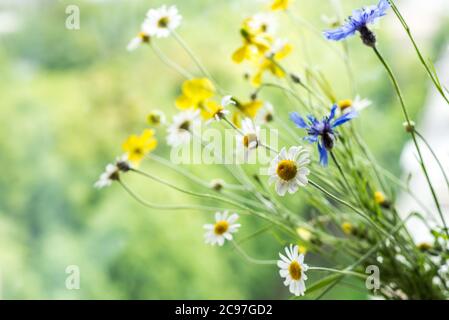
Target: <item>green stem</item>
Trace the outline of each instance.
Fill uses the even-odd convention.
[[[311,185],[319,190],[337,202],[347,207],[359,215],[366,220],[372,225],[376,228],[377,231],[384,235],[389,235],[368,217],[364,212],[357,208],[353,206],[349,203],[341,199],[328,191],[313,181],[309,180],[309,182]]]
[[[234,201],[218,196],[210,194],[204,193],[200,193],[192,191],[187,190],[179,187],[173,184],[158,177],[154,176],[150,174],[137,169],[131,169],[130,171],[137,173],[143,176],[162,184],[167,186],[175,190],[192,196],[209,199],[215,200],[232,205],[236,206],[238,208],[246,210],[248,208]]]
[[[317,94],[305,84],[301,81],[298,84],[303,88],[309,93],[313,96],[324,105],[326,105],[326,102],[322,97]],[[290,79],[289,74],[289,72],[278,62],[273,58],[272,57],[268,59],[285,73],[288,78],[289,79]]]
[[[357,144],[371,165],[374,172],[379,183],[380,183],[381,187],[383,190],[387,191],[387,188],[386,183],[383,178],[379,172],[377,168],[378,167],[377,162],[367,146],[366,145],[352,124],[351,126],[351,130]]]
[[[343,170],[335,156],[334,152],[331,149],[329,152],[333,161],[337,168],[345,183],[347,190],[352,193],[352,195],[354,198],[355,199],[357,198],[349,183],[345,174]]]
[[[446,222],[443,215],[439,201],[428,174],[420,148],[416,138],[415,131],[410,129],[411,136],[417,152],[420,161],[420,165],[424,174],[431,193],[439,214],[440,218],[442,222],[447,236],[449,237],[449,231],[447,227]],[[400,102],[401,107],[406,121],[409,126],[412,127],[412,124],[406,108],[404,100],[398,83],[394,75],[392,70],[386,61],[374,45],[373,49],[375,53],[387,72],[392,82]]]
[[[276,265],[278,261],[274,260],[263,260],[255,259],[248,255],[235,241],[231,241],[231,242],[239,253],[240,254],[248,261],[251,263],[261,265]]]
[[[248,212],[266,220],[272,222],[289,233],[296,236],[296,233],[291,229],[277,220],[269,217],[263,214],[237,202],[225,198],[210,194],[200,193],[195,192],[184,189],[177,186],[171,183],[157,177],[142,171],[135,169],[131,169],[130,171],[137,173],[141,175],[157,182],[165,185],[173,189],[186,194],[197,197],[202,198],[215,200],[232,205],[242,210],[248,211]]]
[[[283,90],[284,92],[293,96],[305,109],[309,111],[310,109],[299,95],[293,90],[287,87],[283,86],[279,84],[273,83],[262,83],[256,91],[255,93],[257,94],[265,87],[271,87]]]
[[[175,165],[169,161],[152,153],[150,153],[147,157],[151,160],[155,161],[173,170],[182,175],[193,182],[201,186],[210,190],[211,188],[210,183],[204,181],[198,177],[189,172],[185,170],[179,165]],[[232,190],[241,192],[246,191],[246,188],[240,185],[236,185],[224,183],[223,188],[220,192],[226,193],[230,197],[237,201],[241,201],[246,203],[246,204],[261,210],[265,210],[263,206],[257,202],[247,198],[239,196],[231,192],[227,192]]]
[[[449,190],[449,180],[445,170],[442,164],[432,148],[425,138],[424,138],[422,134],[415,130],[416,135],[420,138],[429,150],[436,161],[442,173],[445,180],[446,184]]]
[[[174,62],[163,53],[154,43],[150,42],[150,46],[156,55],[163,63],[177,72],[185,78],[187,79],[191,79],[193,77],[190,73]]]
[[[173,31],[172,33],[177,42],[179,43],[191,58],[203,74],[205,76],[211,80],[216,86],[220,92],[221,93],[223,93],[223,91],[220,87],[217,82],[212,76],[206,68],[197,57],[189,47],[187,44],[177,32]]]
[[[350,275],[358,277],[364,279],[366,279],[367,275],[365,274],[352,271],[348,270],[340,270],[331,268],[321,267],[309,267],[308,271],[309,270],[324,271],[330,272],[337,273],[345,275]]]
[[[420,61],[424,67],[427,73],[438,91],[447,103],[449,104],[449,99],[443,89],[436,73],[432,71],[428,64],[425,60],[413,36],[409,27],[393,0],[389,1],[394,12],[400,21],[408,36],[411,41]]]
[[[210,206],[192,205],[174,205],[176,206],[168,205],[161,205],[148,202],[144,200],[128,187],[122,180],[118,180],[119,184],[123,187],[126,192],[137,201],[143,205],[149,208],[159,210],[193,210],[216,211],[222,211],[229,210],[226,208],[222,208]]]

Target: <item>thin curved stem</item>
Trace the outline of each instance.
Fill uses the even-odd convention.
[[[259,87],[255,92],[257,94],[265,87],[271,87],[283,90],[285,92],[284,93],[292,95],[306,110],[310,110],[310,109],[299,95],[293,90],[287,87],[283,86],[279,84],[273,83],[262,83]]]
[[[324,105],[326,105],[326,103],[324,99],[317,94],[311,89],[301,81],[298,84],[303,88],[309,93],[313,96]],[[289,74],[285,68],[278,62],[273,58],[267,58],[274,64],[279,68],[287,75],[289,75]]]
[[[210,183],[203,180],[189,172],[183,169],[182,167],[175,165],[169,161],[152,153],[150,153],[147,157],[152,160],[157,162],[169,168],[182,175],[193,182],[207,189],[211,189]],[[249,205],[257,208],[262,210],[265,208],[257,202],[247,198],[239,196],[231,192],[225,192],[228,191],[234,190],[241,191],[247,191],[246,188],[240,185],[236,185],[225,183],[223,183],[223,190],[220,191],[226,194],[230,197],[237,201],[242,201]]]
[[[444,217],[442,211],[438,198],[434,189],[425,165],[423,157],[418,143],[416,138],[415,131],[411,129],[410,133],[418,155],[420,162],[421,167],[424,174],[431,193],[439,214],[441,220],[445,230],[446,235],[449,237],[449,231]],[[384,67],[388,74],[392,82],[400,102],[401,107],[406,121],[409,126],[412,126],[410,118],[408,114],[402,94],[401,90],[392,70],[386,61],[376,47],[374,45],[373,50]]]
[[[384,235],[388,235],[388,233],[382,229],[367,216],[364,212],[357,208],[353,206],[349,203],[341,199],[328,191],[313,181],[309,180],[309,183],[316,188],[334,200],[343,205],[347,207],[362,217],[375,227],[377,231]]]
[[[197,57],[187,44],[177,32],[173,31],[172,32],[173,35],[176,40],[187,53],[191,58],[203,74],[205,76],[211,80],[217,87],[221,94],[223,91],[220,87],[217,82],[206,68]]]
[[[130,171],[137,173],[145,177],[167,186],[173,189],[186,194],[193,196],[202,198],[215,200],[232,205],[242,210],[245,210],[254,215],[264,219],[268,221],[272,222],[289,233],[296,236],[295,232],[287,226],[275,219],[273,219],[261,213],[250,208],[235,201],[214,195],[211,194],[199,193],[183,189],[171,183],[152,175],[142,171],[135,169],[131,169]]]
[[[445,101],[449,104],[449,99],[442,87],[437,74],[435,70],[432,70],[428,63],[425,60],[415,40],[407,23],[398,9],[394,1],[390,0],[391,6],[395,14],[401,23],[408,36],[411,41],[421,63],[424,67],[427,73],[434,84],[437,90],[441,95]]]
[[[349,183],[345,174],[336,157],[335,156],[334,152],[331,150],[329,152],[333,161],[337,168],[344,181],[349,193],[350,191],[353,196],[355,200],[357,198]]]
[[[192,196],[209,199],[215,200],[235,206],[241,209],[249,209],[245,206],[243,206],[235,201],[214,195],[205,193],[200,193],[184,189],[177,186],[171,183],[160,178],[140,170],[136,169],[132,168],[134,169],[130,169],[130,171],[137,173],[152,180],[167,186],[175,190]]]
[[[446,184],[449,190],[449,180],[445,170],[442,164],[434,151],[430,145],[427,141],[422,134],[415,130],[416,135],[420,138],[429,150],[436,161],[442,173],[445,180]]]
[[[185,78],[190,80],[193,76],[187,71],[180,66],[165,55],[154,43],[150,42],[150,46],[158,58],[166,65],[174,70]]]
[[[138,202],[143,205],[149,208],[159,210],[194,210],[215,211],[225,211],[230,209],[210,206],[194,205],[161,205],[149,202],[144,200],[128,187],[122,180],[118,180],[119,184],[123,187],[126,192]]]
[[[278,261],[274,260],[261,260],[250,257],[235,241],[231,241],[231,242],[242,257],[244,257],[248,262],[259,265],[276,265]]]
[[[335,273],[339,273],[339,274],[355,276],[361,278],[366,279],[366,275],[365,274],[352,271],[348,270],[340,270],[331,268],[321,267],[309,267],[309,269],[307,270],[314,271],[312,270],[319,271],[325,271]]]

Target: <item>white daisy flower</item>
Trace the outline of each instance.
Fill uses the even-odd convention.
[[[215,212],[215,224],[207,224],[203,226],[207,230],[205,234],[205,243],[213,245],[217,244],[220,246],[224,245],[225,240],[232,240],[233,238],[232,233],[238,232],[238,228],[242,225],[234,223],[239,219],[238,214],[234,213],[228,217],[228,212],[224,211],[223,213],[219,212]]]
[[[131,169],[131,165],[128,161],[127,154],[117,158],[115,163],[107,165],[104,172],[100,175],[99,180],[95,182],[94,187],[100,189],[107,187],[111,185],[113,181],[117,181],[119,179],[119,175],[120,171],[126,172]]]
[[[156,126],[165,125],[166,123],[166,117],[164,113],[162,111],[158,110],[152,110],[147,116],[147,123],[152,126]]]
[[[276,39],[270,49],[266,54],[267,57],[271,57],[285,49],[287,45],[290,45],[289,41],[286,39]]]
[[[215,179],[211,180],[209,185],[211,189],[212,189],[218,192],[222,190],[225,184],[225,181],[221,179]]]
[[[173,5],[168,7],[164,5],[157,9],[150,9],[147,13],[147,19],[148,25],[147,30],[149,35],[154,37],[161,38],[168,37],[172,31],[176,29],[181,23],[182,17],[178,12],[177,8]]]
[[[291,245],[285,248],[286,256],[280,253],[279,254],[281,260],[278,260],[277,264],[280,269],[279,273],[282,278],[285,278],[284,285],[289,287],[289,291],[296,296],[304,295],[306,289],[305,282],[308,279],[305,273],[308,269],[308,265],[304,263],[304,255],[299,253],[299,249],[297,245]]]
[[[322,15],[321,16],[321,21],[323,22],[330,27],[335,28],[339,26],[340,24],[338,18],[335,16],[328,16],[324,14]]]
[[[119,170],[117,166],[114,164],[108,164],[105,169],[105,171],[101,174],[99,179],[98,180],[94,185],[94,187],[99,189],[110,186],[111,185],[113,181],[118,179]]]
[[[230,105],[236,105],[236,103],[233,99],[233,96],[229,95],[227,95],[223,97],[221,101],[221,105],[222,107],[226,107]]]
[[[277,28],[277,22],[274,15],[273,14],[265,13],[258,13],[251,17],[248,23],[248,27],[255,32],[261,32],[269,34],[274,34]]]
[[[241,130],[237,133],[236,140],[236,145],[238,153],[243,153],[245,162],[249,157],[252,153],[259,145],[260,127],[255,125],[251,119],[246,118],[241,121]]]
[[[310,163],[309,152],[301,146],[295,147],[296,146],[290,148],[288,153],[284,147],[279,154],[272,160],[268,172],[270,176],[268,183],[271,184],[275,183],[275,190],[280,196],[284,196],[287,191],[291,194],[295,193],[298,189],[299,186],[304,187],[307,185],[308,181],[307,176],[310,172],[306,165]]]
[[[136,50],[139,47],[144,43],[149,43],[150,39],[149,33],[148,28],[149,30],[149,25],[148,21],[144,21],[141,27],[141,31],[131,40],[127,46],[127,50],[130,51]]]
[[[342,113],[348,113],[352,111],[360,112],[361,111],[371,105],[373,103],[368,99],[363,99],[358,95],[353,99],[355,100],[348,99],[344,100],[340,100],[338,103],[339,108]]]
[[[274,117],[274,110],[273,105],[269,102],[265,102],[263,106],[258,112],[255,119],[255,122],[260,125],[269,123],[269,122],[273,121]]]
[[[167,129],[167,144],[174,147],[189,143],[192,137],[192,134],[196,132],[201,122],[199,117],[200,111],[196,110],[188,109],[173,116],[173,121],[171,125]]]

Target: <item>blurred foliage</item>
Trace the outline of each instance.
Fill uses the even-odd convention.
[[[120,145],[127,135],[141,130],[145,124],[145,115],[151,108],[161,108],[168,114],[175,113],[174,102],[182,79],[159,62],[148,48],[131,53],[125,51],[126,44],[137,31],[147,9],[165,3],[161,1],[136,1],[75,1],[81,7],[81,30],[71,31],[64,28],[66,1],[32,1],[6,8],[0,0],[0,10],[13,10],[20,20],[20,29],[12,34],[0,34],[0,166],[3,170],[0,176],[0,266],[3,298],[120,298],[152,299],[265,298],[288,298],[288,291],[284,289],[275,266],[256,267],[247,263],[228,246],[220,249],[203,245],[203,226],[213,215],[194,212],[161,212],[145,209],[131,199],[116,185],[100,192],[91,187],[105,165],[121,152]],[[251,87],[243,80],[241,67],[232,64],[230,55],[240,42],[238,31],[241,20],[261,9],[261,1],[213,0],[170,1],[177,4],[184,18],[180,32],[223,86],[237,95],[248,96]],[[398,173],[400,151],[407,138],[402,129],[400,111],[388,80],[372,55],[354,39],[349,44],[359,95],[373,99],[374,104],[357,123],[381,163]],[[288,59],[291,68],[300,71],[306,65],[320,68],[335,86],[339,98],[350,98],[344,66],[335,62],[334,53],[314,33],[304,32],[285,15],[280,14],[284,31],[295,43],[295,54]],[[414,81],[403,81],[403,88],[413,115],[418,116],[425,97],[425,77],[408,45],[398,51],[389,32],[380,29],[380,47],[395,65],[400,81],[414,77]],[[172,203],[192,203],[198,201],[140,179],[132,179],[133,188],[148,199]],[[270,231],[244,244],[245,249],[256,257],[274,259],[282,245]],[[322,13],[332,14],[330,2],[322,0],[318,6],[315,1],[298,1],[294,9],[319,29],[326,27],[320,17]],[[173,58],[197,73],[187,55],[171,39],[163,39],[160,46]],[[65,287],[67,265],[78,265],[81,270],[81,290],[68,291]],[[270,98],[280,116],[287,119],[288,100],[278,93],[270,92],[262,95]],[[244,217],[239,235],[243,238],[265,226],[261,221]],[[181,180],[169,170],[147,162],[145,169],[152,170],[189,188],[196,188]],[[325,297],[344,298],[363,298],[365,294],[342,287]],[[224,173],[216,168],[193,167],[194,171],[210,181]],[[349,11],[357,1],[344,1],[345,13]],[[167,156],[169,150],[161,144],[157,154]],[[442,40],[441,35],[435,43],[435,52]],[[299,213],[303,207],[296,198],[297,207]],[[164,141],[164,132],[158,132],[159,139]],[[391,15],[389,23],[396,23]]]

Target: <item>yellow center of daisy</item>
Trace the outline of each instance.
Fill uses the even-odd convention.
[[[349,99],[344,99],[346,100],[342,100],[338,102],[338,107],[339,105],[340,110],[342,110],[342,111],[352,106],[353,105],[353,101]]]
[[[217,235],[221,235],[225,233],[228,229],[229,227],[229,223],[227,221],[223,220],[216,222],[216,223],[214,227],[214,233]]]
[[[184,121],[179,127],[180,130],[184,130],[189,131],[190,129],[190,121]]]
[[[281,160],[278,164],[276,171],[278,176],[282,179],[286,181],[292,180],[292,179],[296,177],[297,171],[297,166],[295,162],[291,160]]]
[[[138,147],[134,149],[133,152],[134,154],[141,155],[143,154],[143,152],[142,148]]]
[[[141,32],[137,35],[139,36],[143,43],[144,42],[149,42],[150,38],[149,35],[145,34],[147,33]]]
[[[271,113],[267,113],[265,117],[265,121],[268,122],[274,121],[273,120],[273,115]]]
[[[169,23],[169,18],[167,17],[161,17],[163,18],[159,19],[158,23],[158,27],[163,28],[167,28],[167,27]]]
[[[161,117],[159,115],[155,114],[150,114],[148,117],[148,122],[151,124],[156,125],[160,124],[161,121]]]
[[[293,280],[300,280],[301,278],[302,273],[302,269],[299,263],[296,260],[290,263],[288,270],[290,275]]]
[[[212,114],[213,117],[217,117],[218,116],[220,118],[222,118],[224,114],[223,113],[224,109],[222,108],[217,108],[217,110],[215,110]]]
[[[245,148],[249,148],[250,143],[255,142],[257,147],[257,136],[254,134],[248,134],[244,136],[243,137],[243,144]]]

